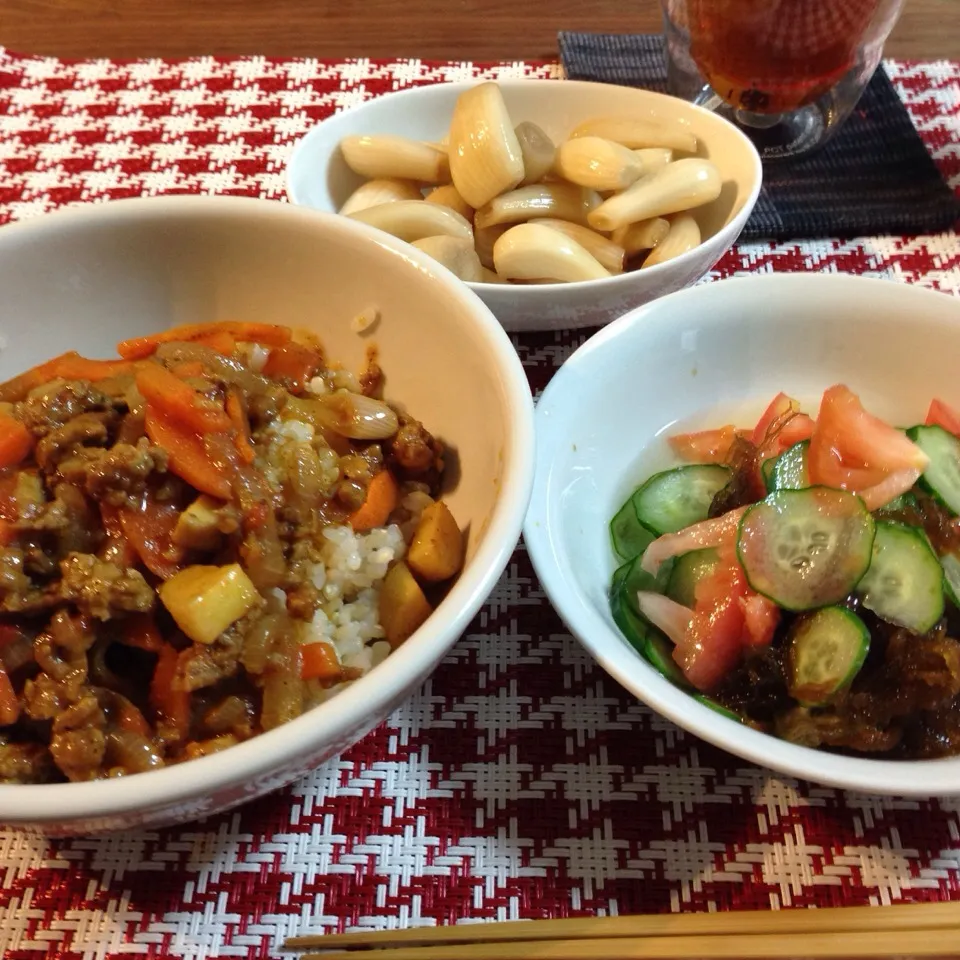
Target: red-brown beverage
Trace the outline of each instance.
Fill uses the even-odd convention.
[[[858,45],[882,0],[687,0],[692,57],[715,92],[735,108],[757,113],[777,114],[805,106],[829,91],[854,64]]]

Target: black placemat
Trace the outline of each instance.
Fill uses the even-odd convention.
[[[832,140],[813,156],[793,161],[779,160],[764,164],[764,186],[756,206],[742,234],[742,239],[841,238],[883,234],[910,235],[939,232],[955,226],[960,215],[960,201],[944,180],[915,129],[909,115],[882,66],[875,73],[855,110]],[[658,35],[623,35],[562,32],[558,35],[561,59],[568,77],[666,91],[666,67],[662,38]]]

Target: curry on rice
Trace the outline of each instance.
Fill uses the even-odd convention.
[[[0,385],[0,783],[83,781],[141,772],[216,752],[293,719],[375,665],[420,626],[462,563],[462,533],[438,495],[444,468],[444,447],[423,425],[382,400],[383,375],[372,352],[360,377],[333,364],[315,343],[296,341],[288,327],[226,322],[182,327],[119,344],[120,359],[102,362],[67,353]]]

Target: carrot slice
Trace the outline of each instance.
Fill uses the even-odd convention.
[[[290,341],[293,332],[287,326],[231,321],[222,321],[217,323],[181,325],[149,336],[128,339],[119,343],[117,349],[121,357],[130,360],[143,359],[152,355],[160,344],[173,341],[193,341],[219,333],[228,333],[237,341],[257,343],[266,346],[282,346]]]
[[[32,451],[34,444],[33,435],[21,422],[8,414],[0,412],[0,468],[14,466],[22,461]]]
[[[329,642],[321,641],[307,644],[300,647],[301,661],[300,675],[302,680],[313,679],[333,679],[341,675],[342,669],[333,646]]]
[[[137,373],[136,380],[137,388],[150,405],[184,426],[199,433],[222,431],[230,428],[231,422],[225,411],[203,396],[164,367],[157,363],[143,364]]]
[[[209,348],[224,355],[232,355],[236,348],[236,339],[231,333],[225,330],[218,330],[204,336],[198,337],[195,340],[191,341]]]
[[[230,478],[209,457],[202,437],[182,425],[153,404],[148,402],[145,412],[145,426],[147,434],[151,440],[166,451],[169,457],[169,470],[198,490],[224,500],[229,499],[231,494]]]
[[[395,479],[389,470],[383,470],[373,476],[368,486],[365,502],[350,516],[350,523],[354,531],[360,532],[383,526],[399,502],[399,489]]]
[[[50,362],[48,366],[53,378],[60,378],[70,380],[84,380],[95,382],[131,373],[136,369],[135,364],[126,360],[94,360],[83,357],[78,354],[72,352],[63,355]]]
[[[228,393],[225,405],[227,414],[235,430],[234,443],[241,460],[246,464],[254,463],[255,453],[251,440],[248,421],[239,396],[236,391],[231,389]]]

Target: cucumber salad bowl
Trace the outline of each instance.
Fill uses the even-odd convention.
[[[554,606],[572,631],[614,678],[655,710],[693,733],[741,757],[796,777],[867,792],[920,796],[960,794],[960,397],[947,357],[960,356],[960,300],[886,281],[819,275],[787,275],[722,281],[675,294],[625,315],[580,348],[556,375],[538,404],[537,475],[524,533],[533,564]]]

